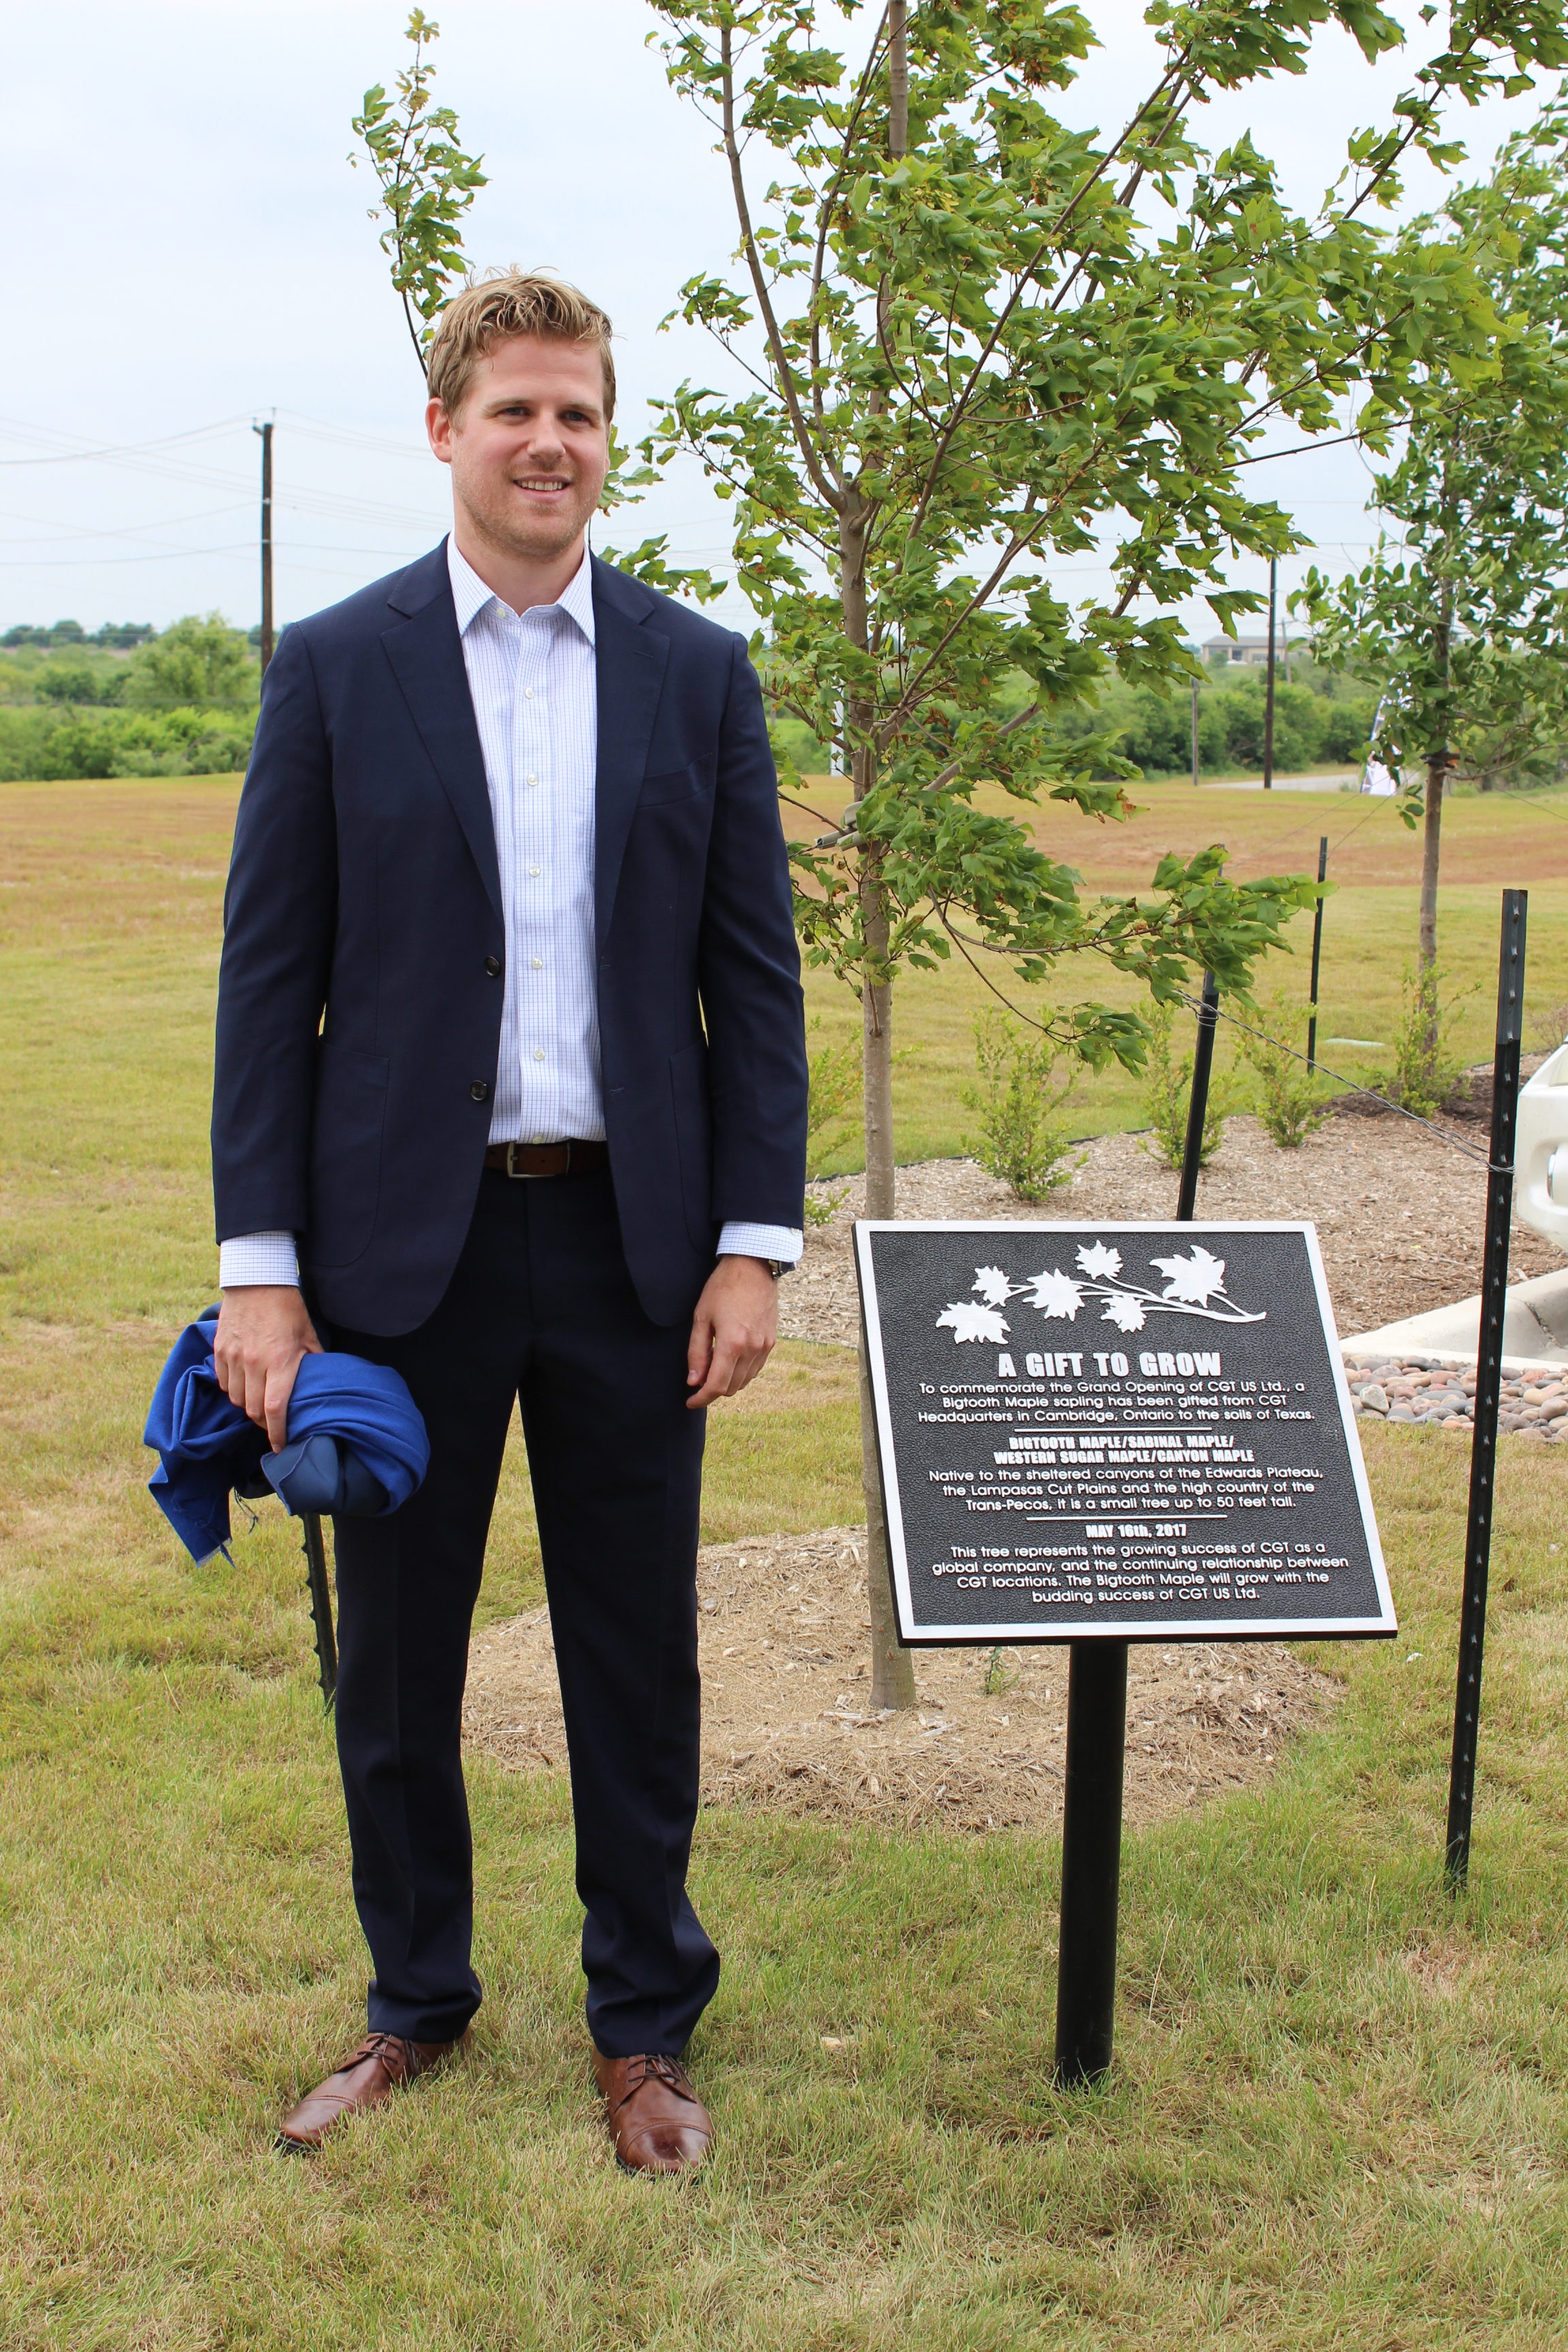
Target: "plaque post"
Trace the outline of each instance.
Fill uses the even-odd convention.
[[[1091,2084],[1107,2073],[1112,2052],[1129,1646],[1125,1641],[1099,1640],[1070,1644],[1055,2064],[1058,2082],[1065,2087]],[[1217,1016],[1217,988],[1213,973],[1205,971],[1200,1007],[1177,1219],[1193,1221]]]
[[[1451,1888],[1461,1888],[1468,1877],[1479,1729],[1495,1472],[1520,1068],[1525,953],[1527,892],[1511,888],[1503,892],[1485,1241],[1468,1505],[1446,1851],[1446,1876]]]
[[[1095,1641],[1070,1644],[1056,2049],[1056,2078],[1065,2088],[1091,2084],[1103,2075],[1110,2064],[1113,2035],[1129,1643],[1124,1641]]]

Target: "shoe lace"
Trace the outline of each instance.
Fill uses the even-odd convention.
[[[666,2053],[642,2053],[627,2060],[625,2097],[630,2097],[650,2076],[661,2082],[681,2097],[694,2101],[696,2095],[684,2068],[677,2059]]]
[[[384,2031],[373,2031],[363,2040],[343,2062],[338,2071],[345,2074],[371,2059],[381,2058],[387,2063],[388,2072],[395,2077],[401,2074],[412,2074],[417,2071],[416,2055],[412,2045],[405,2038]]]

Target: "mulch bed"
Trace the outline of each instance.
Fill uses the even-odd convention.
[[[889,1716],[868,1710],[864,1528],[844,1528],[706,1548],[700,1557],[704,1801],[819,1818],[973,1832],[1047,1829],[1061,1819],[1068,1656],[1061,1647],[928,1652],[915,1659],[920,1707]],[[1289,1738],[1321,1717],[1339,1687],[1284,1643],[1231,1643],[1131,1648],[1125,1808],[1130,1824],[1146,1825],[1267,1779]],[[473,1643],[464,1717],[466,1745],[520,1772],[563,1771],[565,1746],[547,1612],[542,1610],[489,1629]]]
[[[864,1528],[843,1528],[708,1548],[700,1558],[704,1801],[812,1817],[973,1832],[1047,1829],[1061,1818],[1068,1653],[1058,1646],[925,1652],[915,1659],[920,1707],[890,1716],[868,1710]],[[1199,1218],[1310,1218],[1318,1229],[1341,1331],[1353,1333],[1475,1293],[1481,1273],[1484,1168],[1402,1118],[1341,1115],[1296,1151],[1279,1151],[1253,1118],[1235,1117],[1199,1190]],[[1125,1809],[1131,1825],[1148,1824],[1268,1778],[1288,1742],[1331,1706],[1339,1686],[1285,1643],[1132,1647]],[[971,1160],[935,1161],[899,1171],[899,1213],[912,1218],[1166,1218],[1174,1212],[1175,1181],[1139,1137],[1117,1133],[1079,1146],[1073,1181],[1040,1207],[1024,1205]],[[488,1630],[474,1644],[464,1717],[467,1745],[516,1771],[563,1772],[565,1748],[547,1614],[543,1610]],[[849,1229],[864,1201],[861,1178],[816,1185],[832,1220],[809,1234],[804,1264],[782,1286],[784,1336],[853,1347],[858,1332]],[[1391,1420],[1447,1422],[1462,1476],[1468,1395],[1465,1381],[1422,1358],[1367,1364],[1352,1374],[1358,1412]],[[1558,1383],[1525,1379],[1511,1384],[1504,1424],[1551,1438],[1568,1426]],[[1516,1222],[1511,1270],[1519,1280],[1563,1265],[1562,1255]],[[1476,1124],[1455,1121],[1450,1131],[1474,1145]]]
[[[1199,1181],[1198,1218],[1309,1218],[1316,1224],[1340,1332],[1352,1335],[1475,1294],[1480,1287],[1486,1170],[1429,1130],[1394,1115],[1374,1118],[1337,1116],[1296,1150],[1279,1150],[1249,1115],[1227,1122],[1222,1149]],[[1150,1138],[1117,1132],[1074,1148],[1082,1163],[1069,1182],[1039,1206],[1026,1205],[971,1160],[941,1160],[899,1169],[898,1214],[912,1218],[1092,1220],[1169,1217],[1174,1213],[1177,1178],[1152,1153]],[[830,1224],[808,1233],[805,1260],[782,1287],[781,1323],[785,1337],[856,1345],[858,1325],[849,1228],[863,1208],[864,1179],[854,1176],[813,1186],[819,1199],[837,1202]],[[1563,1265],[1563,1254],[1515,1219],[1510,1247],[1510,1276],[1518,1281]],[[1474,1149],[1479,1139],[1473,1123],[1444,1122],[1445,1129]]]

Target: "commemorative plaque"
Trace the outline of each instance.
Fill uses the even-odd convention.
[[[900,1634],[909,1645],[1183,1639],[1392,1636],[1397,1630],[1313,1226],[1300,1223],[863,1222],[854,1229]]]

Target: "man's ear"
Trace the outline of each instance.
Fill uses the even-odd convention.
[[[449,463],[453,423],[444,402],[433,397],[427,404],[425,417],[428,440],[433,452],[440,461]]]

